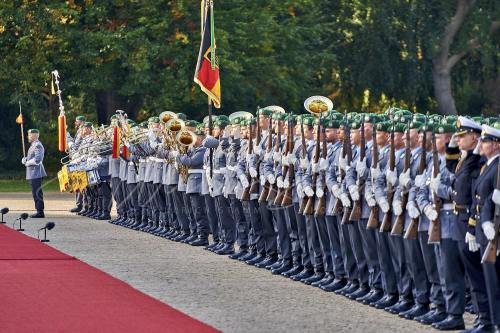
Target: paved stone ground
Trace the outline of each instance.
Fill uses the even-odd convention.
[[[206,251],[100,221],[77,217],[66,212],[73,206],[73,197],[67,194],[49,193],[45,196],[47,219],[27,220],[24,225],[27,235],[37,238],[37,230],[48,221],[54,221],[57,225],[49,234],[50,241],[49,245],[78,258],[128,283],[135,288],[225,332],[413,332],[430,332],[436,330],[412,321],[408,321],[336,295],[277,276],[273,276],[270,272],[252,267]],[[0,193],[0,207],[9,207],[11,211],[7,216],[9,227],[21,211],[30,211],[34,207],[29,193]],[[471,316],[467,320],[470,326]]]

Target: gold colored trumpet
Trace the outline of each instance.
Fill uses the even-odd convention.
[[[166,124],[165,122],[165,128],[169,131],[175,133],[176,133],[184,129],[185,127],[185,123],[183,120],[175,118],[172,118],[174,119],[170,119]]]
[[[159,115],[160,121],[160,123],[165,124],[169,122],[170,120],[178,118],[177,117],[177,116],[174,112],[170,111],[164,111]]]
[[[177,134],[176,139],[179,144],[185,147],[189,147],[193,145],[196,142],[197,138],[196,133],[195,135],[192,131],[186,130],[182,130]]]

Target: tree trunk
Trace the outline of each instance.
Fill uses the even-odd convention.
[[[440,114],[445,115],[456,115],[457,113],[455,102],[452,93],[451,80],[451,76],[450,71],[439,64],[435,63],[433,67],[433,72],[434,92],[436,100],[438,104],[438,109]]]
[[[111,116],[118,110],[122,110],[126,112],[129,119],[135,119],[136,116],[143,103],[144,99],[142,95],[123,96],[116,93],[112,91],[96,91],[95,95],[97,114],[97,120],[99,124],[108,124]]]

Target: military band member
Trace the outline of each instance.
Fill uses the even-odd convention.
[[[44,155],[45,151],[43,146],[39,139],[40,134],[38,129],[28,129],[28,141],[31,143],[25,158],[23,156],[22,163],[26,168],[26,178],[29,182],[31,186],[33,199],[35,204],[36,213],[29,216],[32,218],[44,218],[44,203],[42,187],[42,178],[47,176],[43,164]]]
[[[67,136],[68,149],[76,148],[80,144],[81,138],[80,128],[84,125],[85,121],[85,116],[77,116],[74,123],[75,133],[75,138],[73,139],[68,131],[66,132]],[[72,208],[69,212],[76,213],[81,211],[83,204],[83,196],[80,191],[76,191],[75,195],[76,201],[76,207]]]

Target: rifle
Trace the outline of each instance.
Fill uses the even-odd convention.
[[[346,129],[347,121],[347,116],[345,116],[344,131],[343,143],[342,152],[342,158],[346,159],[347,153],[348,148],[349,150],[350,144],[350,136],[347,131]],[[342,213],[343,211],[343,206],[341,201],[340,198],[336,198],[336,199],[332,212],[333,215],[338,215]],[[340,176],[339,179],[339,183],[341,184],[345,176],[345,171],[339,168],[339,172]]]
[[[270,185],[267,179],[263,182],[265,183],[261,185],[263,186],[261,193],[259,197],[259,203],[262,203],[266,201],[270,190]],[[271,153],[272,151],[273,146],[272,133],[272,119],[269,119],[268,134],[267,146],[266,153]]]
[[[416,175],[424,175],[426,168],[427,151],[426,153],[427,139],[426,133],[427,123],[427,118],[426,118],[422,140],[422,144],[421,145],[422,149],[420,157],[420,162],[418,171]],[[413,239],[417,237],[418,230],[419,218],[412,218],[408,227],[403,238],[407,239],[409,238]]]
[[[429,233],[428,244],[433,244],[440,243],[441,237],[441,231],[440,224],[439,215],[442,205],[441,199],[437,195],[436,193],[432,193],[434,207],[438,214],[438,216],[435,221],[431,221]],[[435,178],[439,175],[440,169],[440,163],[437,149],[435,133],[433,130],[432,135],[432,150],[433,172],[433,177]]]
[[[276,135],[277,135],[276,139],[274,143],[274,153],[280,153],[281,155],[281,130],[279,122],[281,121],[277,120],[276,131]],[[270,187],[268,195],[266,199],[270,204],[273,204],[276,198],[278,193],[278,189],[276,179],[274,184],[270,184]],[[274,159],[274,155],[272,156],[274,164],[273,169],[273,170],[277,170],[278,164]]]
[[[327,191],[326,180],[326,171],[320,171],[321,181],[322,186],[323,184],[323,196],[316,201],[315,214],[316,217],[321,217],[325,215],[326,213],[326,195]],[[327,159],[327,143],[328,145],[326,138],[326,126],[323,125],[321,130],[323,138],[322,139],[322,159],[325,160]]]
[[[380,226],[380,232],[386,232],[391,231],[392,219],[392,204],[394,197],[395,192],[395,188],[389,181],[387,184],[387,200],[389,205],[389,209],[387,213],[385,213],[382,222]],[[391,111],[392,125],[392,129],[390,137],[390,143],[389,166],[389,170],[393,172],[395,169],[395,153],[394,130],[394,121],[392,113],[392,109]]]
[[[283,157],[287,158],[288,154],[293,150],[293,122],[291,119],[291,113],[289,113],[287,129],[287,137],[286,141],[285,150]],[[274,202],[274,205],[283,206],[284,197],[287,189],[283,188],[279,188],[278,193]],[[282,164],[282,178],[285,179],[288,175],[289,170],[290,166]],[[291,184],[291,181],[289,183]],[[291,188],[291,185],[289,187]]]
[[[352,221],[357,221],[361,218],[362,208],[362,198],[360,194],[360,197],[353,205],[352,211],[349,220]],[[362,161],[366,158],[366,142],[364,126],[364,116],[362,119],[360,131],[361,140],[360,143],[360,155],[359,160]],[[358,179],[358,188],[360,193],[364,193],[365,181],[363,175],[357,175]]]
[[[377,168],[379,164],[379,158],[378,147],[376,137],[376,124],[375,120],[373,124],[372,139],[372,163],[371,167],[373,168]],[[367,229],[374,229],[378,227],[378,214],[379,210],[378,205],[373,206],[375,207],[371,207],[369,218],[367,222]],[[372,178],[372,182],[373,184],[373,180]]]
[[[319,161],[321,138],[321,115],[318,121],[317,130],[316,147],[315,145],[314,161],[313,163],[317,164]],[[315,201],[315,193],[310,197],[308,199],[306,205],[304,209],[304,215],[313,215],[314,213]],[[312,182],[311,186],[314,193],[315,192],[318,173],[314,172],[312,175]]]
[[[259,187],[259,175],[256,176],[256,177],[252,179],[250,187],[250,194],[258,194],[260,190]],[[260,122],[258,116],[258,111],[260,108],[258,105],[257,109],[256,126],[257,126],[256,141],[256,146],[259,146],[261,142],[261,131]],[[256,169],[258,173],[260,169],[260,162],[261,164],[260,158],[257,162]],[[253,142],[252,144],[252,149],[253,147]]]
[[[303,119],[301,119],[301,139],[302,147],[301,158],[304,159],[308,158],[307,155],[307,150],[305,138],[305,134],[304,130]],[[302,214],[303,214],[304,210],[308,200],[308,199],[304,194],[304,196],[301,200],[299,209],[299,213]]]
[[[250,124],[249,129],[249,134],[248,153],[249,155],[253,154],[253,124]],[[251,198],[250,191],[251,193],[251,186],[249,186],[243,190],[241,201],[249,201]],[[250,184],[252,184],[252,179],[250,176],[249,172],[249,168],[247,166],[245,173],[246,177],[249,181]]]
[[[409,196],[409,189],[401,189],[402,191],[401,203],[403,210],[401,214],[396,217],[391,233],[391,235],[402,236],[404,227],[405,215],[405,211]],[[403,172],[407,172],[410,167],[411,161],[410,126],[408,126],[406,131],[405,154],[405,158]]]
[[[498,245],[498,239],[500,231],[500,205],[495,205],[494,219],[495,231],[495,236],[492,240],[488,241],[488,243],[482,258],[482,263],[488,263],[495,264],[497,255],[496,256]],[[498,165],[497,178],[496,189],[500,189],[500,162]]]
[[[347,148],[346,155],[345,155],[347,159],[347,165],[350,166],[352,162],[352,149],[350,137],[350,131],[347,119],[347,116],[346,119],[344,130],[344,134],[347,138],[345,147]],[[350,223],[349,217],[350,217],[352,208],[348,207],[344,207],[344,210],[342,219],[341,224],[346,224]],[[341,180],[342,178],[341,184],[345,178],[346,174],[345,171],[341,173]]]

